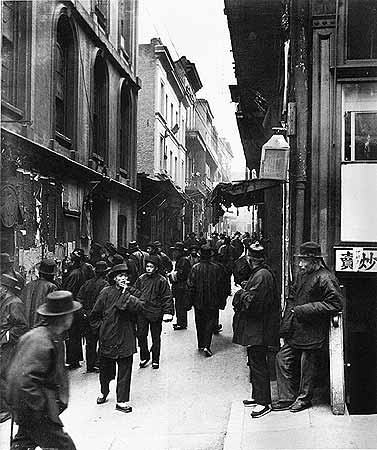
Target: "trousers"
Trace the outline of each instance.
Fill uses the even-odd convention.
[[[276,369],[278,396],[280,401],[291,401],[300,400],[304,402],[311,402],[313,395],[314,381],[319,350],[305,350],[293,348],[286,343],[279,351],[276,356]]]
[[[145,317],[146,316],[139,315],[137,321],[137,334],[138,342],[140,349],[140,359],[145,360],[149,359],[150,353],[148,347],[148,333],[150,328],[151,333],[152,343],[151,351],[152,355],[152,362],[159,363],[161,346],[162,320],[152,321]]]
[[[86,349],[85,348],[86,358],[87,370],[92,370],[94,366],[96,366],[98,362],[97,361],[98,358],[97,353],[98,334],[94,331],[88,326],[85,330]]]
[[[195,313],[195,321],[197,334],[197,338],[198,348],[205,348],[210,349],[212,340],[213,331],[218,319],[218,309],[199,309],[195,307],[194,309]]]
[[[252,385],[253,398],[259,405],[267,405],[271,403],[270,376],[267,361],[267,347],[263,346],[251,346],[247,348],[248,363],[250,372],[250,381]]]
[[[117,403],[128,402],[130,398],[130,393],[131,379],[133,359],[133,355],[124,358],[114,359],[100,355],[99,360],[99,367],[100,371],[99,376],[102,395],[106,397],[109,393],[109,385],[111,380],[115,379],[116,373],[116,365],[118,370],[117,374],[116,393]]]
[[[11,450],[33,450],[39,446],[42,450],[76,450],[76,447],[71,438],[63,429],[62,427],[48,420],[45,419],[39,422],[33,422],[31,421],[26,424],[20,424],[17,433],[12,442]]]
[[[181,326],[182,327],[187,327],[187,300],[186,296],[187,294],[183,291],[181,292],[177,292],[175,295],[175,301],[176,321],[177,325]]]

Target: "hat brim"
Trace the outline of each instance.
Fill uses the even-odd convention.
[[[102,270],[102,269],[100,270],[96,270],[95,268],[95,273],[98,274],[107,273],[112,269],[109,267],[107,268]]]
[[[52,312],[47,310],[47,303],[42,304],[37,310],[38,314],[39,314],[43,316],[62,316],[77,311],[82,308],[82,304],[76,301],[72,301],[73,305],[69,310],[64,311],[56,313],[57,312]]]
[[[294,254],[294,257],[303,258],[308,258],[306,259],[312,258],[321,259],[326,255],[312,255],[298,254]]]
[[[110,278],[114,278],[115,276],[123,273],[127,274],[130,272],[127,270],[112,271],[110,270],[108,274],[109,279]]]

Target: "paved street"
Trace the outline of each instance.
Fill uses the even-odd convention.
[[[173,331],[171,324],[164,324],[162,340],[162,354],[159,370],[152,370],[150,365],[143,370],[138,367],[139,358],[135,354],[131,399],[134,410],[130,415],[115,411],[115,395],[113,383],[108,403],[100,406],[96,406],[96,398],[99,393],[97,374],[86,374],[83,368],[71,374],[71,396],[69,408],[62,416],[67,431],[71,434],[79,450],[122,450],[127,449],[144,450],[187,450],[222,449],[232,403],[243,398],[247,394],[249,387],[244,349],[231,343],[232,335],[232,310],[230,298],[226,310],[220,313],[224,331],[214,338],[212,348],[215,356],[207,358],[197,352],[193,312],[189,312],[189,328],[184,331]],[[8,444],[9,421],[0,427],[0,449],[6,449]]]

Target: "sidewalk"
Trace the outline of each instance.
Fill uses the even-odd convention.
[[[298,413],[291,413],[290,411],[272,412],[258,419],[251,419],[250,414],[253,409],[244,407],[241,400],[233,402],[223,449],[225,450],[274,449],[377,449],[377,415],[351,415],[337,416],[333,415],[329,405],[316,405],[309,409]]]

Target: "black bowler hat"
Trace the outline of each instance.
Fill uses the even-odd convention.
[[[158,247],[162,247],[162,243],[159,241],[157,240],[153,242],[153,244],[156,248]]]
[[[113,278],[117,275],[121,273],[128,273],[128,268],[127,264],[122,263],[124,264],[119,264],[112,267],[108,274],[109,279],[110,278]]]
[[[215,253],[214,249],[207,244],[200,246],[200,257],[207,258],[208,258],[214,255]]]
[[[183,242],[179,241],[177,242],[176,242],[174,246],[169,248],[172,250],[183,251],[181,252],[185,251],[185,247]]]
[[[248,247],[247,251],[249,256],[256,259],[264,259],[264,247],[260,245],[261,244],[257,241],[256,241]]]
[[[108,272],[110,269],[107,265],[105,261],[99,261],[95,263],[95,270],[96,274],[99,274]]]
[[[160,264],[160,258],[156,255],[150,255],[145,258],[145,263],[151,263],[157,268],[159,268]]]
[[[80,309],[81,309],[82,305],[78,302],[73,300],[73,294],[69,291],[62,290],[58,290],[51,293],[46,296],[46,302],[41,305],[37,310],[38,313],[43,316],[60,316],[71,313]]]
[[[56,262],[52,259],[43,259],[39,265],[38,269],[39,273],[40,273],[47,275],[54,275],[56,272],[56,267],[57,269]]]
[[[128,250],[131,252],[138,250],[139,250],[139,247],[137,242],[136,241],[133,241],[129,242],[129,245]]]
[[[296,257],[305,258],[317,258],[321,259],[324,255],[321,252],[321,246],[317,243],[312,241],[308,241],[300,245],[300,253],[295,255]]]
[[[109,261],[111,265],[115,266],[121,264],[123,264],[124,260],[123,256],[117,253],[108,258]]]

